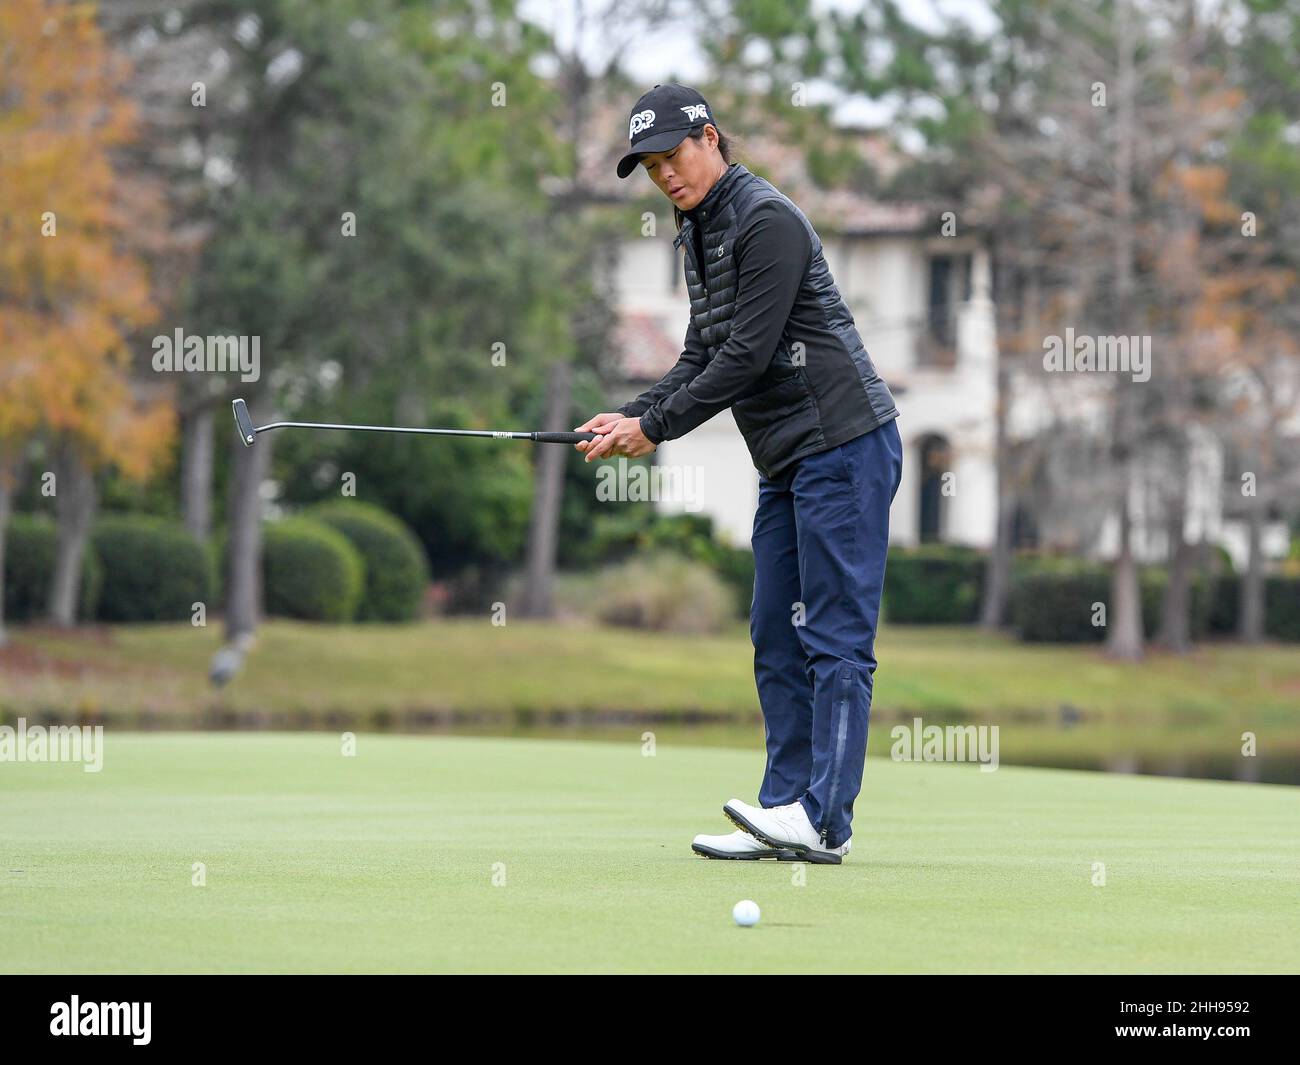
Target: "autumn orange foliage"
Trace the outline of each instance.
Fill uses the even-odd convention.
[[[135,252],[134,216],[120,209],[124,179],[113,167],[112,152],[135,136],[135,113],[126,93],[130,66],[109,48],[96,22],[93,4],[21,0],[0,2],[0,455],[14,453],[34,432],[72,441],[90,466],[114,464],[130,477],[145,477],[165,452],[175,427],[172,406],[156,388],[146,402],[132,379],[127,336],[155,318],[147,270]]]

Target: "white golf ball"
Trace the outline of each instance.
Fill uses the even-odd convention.
[[[754,901],[746,899],[737,902],[733,908],[733,918],[738,926],[745,927],[752,927],[760,921],[760,909]]]

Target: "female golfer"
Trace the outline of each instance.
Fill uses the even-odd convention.
[[[767,759],[756,806],[732,798],[722,809],[738,831],[694,838],[693,851],[710,858],[787,860],[839,864],[850,848],[852,812],[863,776],[875,658],[873,650],[886,560],[889,508],[900,482],[902,458],[895,400],[874,367],[823,257],[820,238],[799,208],[771,184],[731,159],[729,144],[700,93],[681,85],[655,85],[631,109],[629,149],[617,166],[622,179],[640,165],[673,205],[690,301],[690,322],[679,361],[657,384],[614,413],[601,413],[576,429],[601,434],[597,440],[577,445],[587,459],[650,454],[660,442],[680,437],[729,407],[761,477],[752,541],[756,570],[751,617],[756,683],[765,724]]]

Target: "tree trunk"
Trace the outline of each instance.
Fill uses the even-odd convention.
[[[181,506],[185,526],[196,539],[207,541],[211,531],[211,496],[213,485],[214,453],[213,407],[207,404],[192,408],[184,417],[181,477]]]
[[[520,612],[525,617],[552,617],[554,612],[553,592],[563,488],[564,469],[568,456],[568,449],[558,445],[544,445],[539,448],[535,470],[534,492],[527,552],[526,578]],[[556,362],[549,371],[544,431],[566,431],[572,428],[569,417],[571,384],[571,366],[566,362]]]
[[[984,595],[981,607],[980,624],[984,629],[998,629],[1003,625],[1010,584],[1012,561],[1012,539],[1015,497],[1011,485],[1011,472],[1009,468],[1007,418],[1009,402],[1009,384],[1007,371],[1000,368],[997,375],[998,384],[995,417],[995,456],[997,483],[995,540],[987,565]]]
[[[57,525],[56,557],[49,598],[49,618],[57,627],[72,627],[77,618],[85,551],[89,538],[97,501],[97,493],[93,474],[73,443],[65,440],[58,448],[55,465],[56,471],[55,502]]]
[[[1119,0],[1115,8],[1118,52],[1117,63],[1115,177],[1112,192],[1112,234],[1115,281],[1114,321],[1127,321],[1131,306],[1134,272],[1134,238],[1132,192],[1134,145],[1133,97],[1135,41],[1128,31],[1128,0]],[[1122,475],[1119,508],[1119,549],[1113,569],[1107,636],[1107,652],[1111,657],[1129,660],[1141,659],[1143,651],[1140,584],[1132,551],[1130,501],[1132,474],[1128,458],[1129,434],[1134,428],[1123,393],[1116,395],[1116,442]]]
[[[269,434],[258,437],[253,446],[246,446],[232,436],[233,461],[229,506],[225,617],[225,634],[228,643],[252,636],[260,619],[261,611],[261,487],[270,469],[271,441]],[[255,423],[263,420],[256,408],[256,400],[249,400],[249,409]]]
[[[1181,654],[1191,648],[1191,609],[1190,582],[1195,550],[1187,543],[1184,532],[1186,513],[1186,495],[1180,490],[1171,504],[1167,519],[1168,561],[1168,579],[1161,602],[1161,620],[1156,642],[1167,649]],[[1185,471],[1179,471],[1179,476],[1185,476]]]
[[[1180,520],[1178,539],[1172,543],[1172,554],[1169,561],[1168,580],[1162,600],[1162,611],[1160,628],[1157,641],[1162,647],[1180,654],[1191,650],[1191,580],[1195,548],[1182,537]]]
[[[1143,654],[1143,639],[1140,586],[1136,563],[1132,553],[1129,497],[1130,478],[1125,474],[1119,511],[1119,549],[1112,574],[1110,611],[1107,621],[1107,652],[1110,657],[1127,660],[1139,660]]]
[[[1248,514],[1248,553],[1246,570],[1242,578],[1239,617],[1239,637],[1244,643],[1257,644],[1264,640],[1264,580],[1262,548],[1264,508],[1258,498],[1252,498]]]

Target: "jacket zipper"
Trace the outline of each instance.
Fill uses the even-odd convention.
[[[696,270],[700,283],[706,294],[706,304],[708,291],[705,267],[703,261],[696,261]],[[684,226],[675,237],[673,242],[675,248],[681,248],[689,228]],[[687,247],[684,253],[688,263],[694,247],[693,240],[691,247]],[[702,232],[700,244],[702,250],[704,243],[704,236]],[[690,222],[692,228],[699,223]]]

